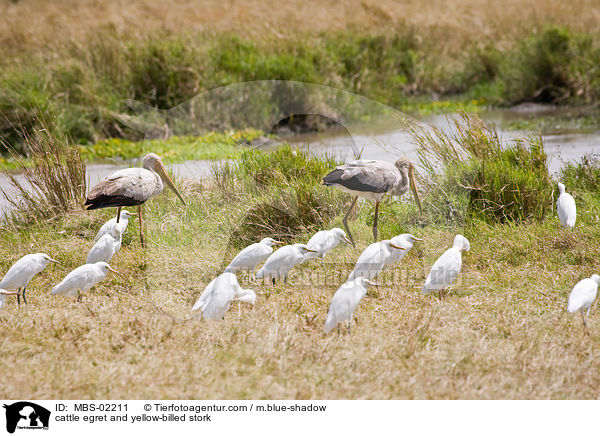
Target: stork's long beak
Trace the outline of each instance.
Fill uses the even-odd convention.
[[[108,269],[113,272],[119,275],[121,275],[119,272],[112,268],[113,267],[108,266]]]
[[[420,199],[416,185],[416,184],[414,176],[414,166],[412,163],[409,167],[409,181],[411,189],[413,192],[415,200],[419,208],[421,215],[423,212],[422,205]]]
[[[305,251],[310,252],[318,252],[316,250],[312,250],[312,249],[305,248]]]
[[[342,240],[350,245],[353,243],[346,237],[342,237]]]
[[[372,286],[379,286],[379,284],[375,282],[373,282],[370,280],[365,280],[365,284],[366,283]]]
[[[49,258],[48,261],[54,263],[61,264],[59,261],[51,258]]]
[[[17,291],[7,291],[3,289],[0,289],[0,295],[16,295],[20,293]]]
[[[164,165],[161,161],[158,161],[155,168],[159,175],[166,184],[170,187],[183,203],[185,205],[186,205],[185,201],[172,180],[168,174],[166,169]]]
[[[391,245],[389,246],[396,249],[405,250],[407,249],[404,248],[399,246],[392,243],[388,244]]]
[[[285,243],[281,241],[274,241],[273,243],[276,245],[284,245]]]
[[[421,238],[418,238],[414,237],[412,238],[416,241],[422,241],[425,239]]]

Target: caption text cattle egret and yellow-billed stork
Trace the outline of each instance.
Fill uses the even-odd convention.
[[[414,177],[414,166],[408,158],[402,156],[394,163],[377,160],[358,160],[339,166],[323,178],[323,185],[332,186],[354,195],[351,205],[343,219],[343,223],[350,239],[354,246],[354,241],[347,223],[348,218],[356,203],[359,196],[375,202],[375,213],[373,229],[374,240],[377,242],[379,205],[384,195],[389,192],[393,195],[400,196],[407,192],[409,188],[413,191],[414,197],[421,213],[422,207]]]
[[[121,207],[132,206],[138,206],[138,214],[140,226],[140,238],[142,246],[146,246],[143,228],[142,205],[151,198],[162,193],[166,183],[185,205],[185,201],[173,182],[159,156],[152,152],[143,158],[142,168],[130,168],[117,171],[106,177],[92,188],[87,197],[85,204],[88,210],[111,207],[117,207],[117,215],[116,222],[120,221]]]

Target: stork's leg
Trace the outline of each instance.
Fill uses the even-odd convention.
[[[374,220],[373,231],[374,241],[377,242],[378,230],[378,217],[379,201],[376,201],[375,210],[375,215]]]
[[[347,233],[349,238],[352,243],[353,247],[355,247],[355,243],[354,242],[353,237],[348,226],[347,221],[357,201],[358,197],[356,195],[350,207],[342,220]]]
[[[20,287],[17,291],[17,300],[19,307],[20,305],[20,294],[21,289]]]
[[[118,206],[120,207],[117,207],[117,210],[116,223],[119,223],[120,219],[120,214],[122,207]]]
[[[22,292],[23,300],[26,305],[27,303],[25,294],[27,285],[25,285]]]
[[[589,335],[590,334],[587,325],[584,313],[584,309],[581,309],[581,315],[583,323],[586,333],[587,334]]]
[[[145,248],[146,246],[143,223],[142,209],[142,205],[138,205],[138,213],[140,228],[140,239],[142,247]]]
[[[82,297],[80,292],[78,289],[78,295],[77,302],[81,302],[82,301]]]

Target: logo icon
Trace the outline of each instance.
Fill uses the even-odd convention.
[[[22,401],[7,405],[2,405],[6,410],[6,428],[9,433],[14,433],[16,429],[48,429],[51,412],[43,407],[31,402]]]

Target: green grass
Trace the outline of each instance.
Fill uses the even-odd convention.
[[[105,138],[116,137],[135,140],[141,135],[122,122],[131,112],[121,103],[128,98],[161,109],[170,109],[205,91],[239,82],[274,79],[315,83],[349,91],[411,113],[435,113],[453,111],[459,108],[472,111],[487,105],[507,105],[527,101],[566,104],[589,104],[597,100],[600,78],[594,65],[600,62],[600,35],[579,32],[562,27],[551,26],[504,46],[468,44],[448,62],[443,62],[449,55],[432,49],[424,30],[408,26],[391,33],[340,31],[316,35],[300,35],[282,40],[272,38],[244,40],[231,33],[188,35],[161,34],[137,40],[120,40],[107,32],[96,38],[60,48],[54,57],[35,53],[22,59],[5,58],[0,63],[0,110],[4,118],[0,134],[18,149],[20,145],[20,130],[30,131],[41,123],[55,123],[60,131],[82,144],[93,144]],[[212,106],[201,107],[193,114],[197,122],[211,130],[239,129],[258,126],[256,121],[277,113],[292,103],[299,109],[316,104],[308,93],[293,92],[289,89],[277,89],[258,98],[240,95],[228,113],[215,119]],[[322,101],[323,106],[345,107],[350,115],[358,119],[368,116],[352,106],[352,99],[339,99],[335,102]]]

